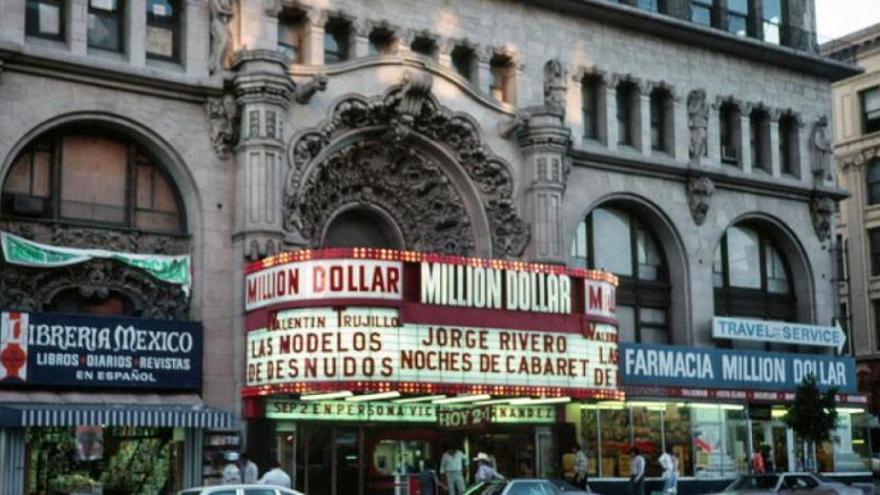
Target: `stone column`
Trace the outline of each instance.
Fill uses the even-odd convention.
[[[25,22],[26,3],[21,1],[11,0],[4,2],[0,2],[0,9],[4,13],[0,18],[0,32],[3,32],[3,38],[8,41],[14,43],[24,43],[25,39]]]
[[[244,254],[251,261],[276,253],[280,248],[284,234],[283,221],[283,186],[286,168],[284,160],[283,127],[295,85],[286,73],[286,61],[283,55],[273,50],[259,50],[240,52],[234,66],[237,73],[234,84],[240,115],[239,141],[236,151],[236,206],[234,228],[236,242],[243,242]]]
[[[720,123],[720,103],[710,104],[709,116],[707,126],[707,142],[708,158],[710,163],[717,165],[721,163]]]
[[[490,86],[492,81],[490,62],[494,54],[494,50],[487,48],[480,50],[477,54],[477,78],[476,85],[483,94],[491,97],[491,90]]]
[[[741,170],[745,173],[752,173],[752,154],[750,138],[750,123],[751,105],[746,104],[739,106],[739,125],[737,138],[739,143],[740,165]]]
[[[354,20],[352,23],[349,52],[354,59],[365,57],[369,55],[370,44],[369,37],[372,25],[362,20]]]
[[[210,31],[210,8],[207,3],[200,0],[186,0],[186,7],[181,24],[182,28],[179,34],[181,38],[181,55],[187,74],[200,77],[207,77],[209,73],[208,67],[209,63],[209,36],[204,35]],[[230,39],[230,43],[234,43],[234,40]]]
[[[685,98],[674,93],[671,95],[672,131],[672,148],[670,152],[675,160],[681,162],[689,162],[690,132],[687,107]],[[701,162],[705,160],[704,156],[699,158]],[[707,140],[709,139],[707,129]],[[707,121],[707,127],[710,125]]]
[[[634,123],[632,123],[632,128],[637,131],[634,135],[634,145],[638,148],[642,155],[646,155],[650,156],[652,152],[651,133],[651,94],[652,86],[646,83],[638,82],[635,87],[638,92],[638,96],[635,111],[632,116]]]
[[[780,114],[778,110],[770,109],[768,112],[769,119],[768,123],[769,131],[769,137],[768,144],[769,148],[770,168],[772,176],[777,177],[781,176],[782,168],[780,149],[780,140],[781,140],[779,124],[779,118]]]
[[[452,65],[452,52],[455,47],[455,40],[447,38],[441,38],[438,42],[438,56],[437,61],[440,66],[445,67],[451,70],[455,71]]]
[[[613,75],[609,75],[605,80],[603,87],[604,91],[604,109],[605,119],[604,117],[605,129],[604,134],[606,147],[610,150],[617,150],[619,137],[617,123],[617,106],[616,89],[620,79]]]
[[[72,0],[68,3],[69,9],[69,15],[63,20],[66,24],[70,49],[73,55],[86,56],[88,51],[87,44],[87,15],[88,7],[87,0]]]
[[[312,9],[308,15],[308,23],[305,29],[304,44],[303,50],[304,56],[304,63],[310,65],[324,65],[324,29],[327,18],[326,13],[316,9]]]
[[[527,255],[529,261],[545,263],[564,264],[567,255],[563,246],[562,223],[562,205],[567,176],[570,165],[567,155],[571,142],[570,130],[565,125],[563,108],[533,107],[530,113],[527,124],[519,128],[517,135],[524,158],[525,169],[523,175],[528,184],[525,195],[526,199],[526,217],[532,227],[532,240],[529,244]]]
[[[146,30],[146,0],[131,0],[128,5],[129,12],[127,24],[127,29],[125,29],[129,61],[133,67],[144,67],[146,64],[146,48],[145,44]]]

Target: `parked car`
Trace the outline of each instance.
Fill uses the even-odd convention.
[[[303,493],[290,489],[264,485],[242,484],[239,485],[206,486],[188,489],[178,492],[178,495],[304,495]]]
[[[545,479],[526,478],[522,479],[509,479],[497,481],[476,483],[465,490],[464,495],[580,495],[595,494],[576,487],[567,481],[559,479]]]
[[[728,486],[721,494],[726,495],[773,495],[777,494],[794,495],[863,495],[862,490],[806,472],[792,472],[790,473],[776,473],[745,475],[741,476]]]

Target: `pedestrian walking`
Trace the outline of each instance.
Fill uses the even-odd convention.
[[[258,466],[251,459],[249,454],[243,452],[240,455],[240,463],[242,474],[242,481],[246,484],[250,484],[257,483],[259,476]]]
[[[632,447],[630,450],[631,462],[631,474],[629,484],[629,495],[644,495],[644,483],[646,462],[644,458],[637,447]]]
[[[761,452],[760,446],[755,446],[754,451],[751,457],[750,464],[750,468],[753,474],[761,474],[765,473],[765,469],[764,458]]]
[[[271,465],[271,469],[265,473],[258,483],[262,485],[267,485],[287,488],[291,488],[291,478],[283,470],[279,461],[275,460]]]
[[[664,495],[675,495],[677,492],[678,468],[678,459],[671,447],[667,447],[666,451],[661,455],[658,461],[663,470],[662,475],[664,482],[663,489]]]
[[[239,453],[230,451],[224,454],[224,458],[227,462],[222,473],[222,483],[227,485],[232,484],[238,484],[242,482],[241,471],[238,465],[239,457]]]
[[[463,495],[465,488],[465,483],[463,473],[467,463],[467,459],[462,451],[455,447],[450,445],[441,458],[440,467],[440,471],[445,477],[449,495]]]
[[[488,454],[481,452],[473,459],[477,465],[477,470],[475,476],[475,480],[478,482],[490,482],[496,480],[506,479],[492,467],[492,459]]]
[[[585,446],[576,443],[570,448],[575,455],[574,468],[574,485],[580,488],[586,490],[588,483],[588,457]]]

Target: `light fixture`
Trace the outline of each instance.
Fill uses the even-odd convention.
[[[490,405],[496,405],[512,403],[512,401],[515,399],[508,398],[504,399],[495,399],[479,401],[473,404],[477,406]]]
[[[352,396],[345,399],[346,401],[351,402],[361,402],[396,398],[401,396],[400,392],[396,391],[391,391],[387,392],[382,392],[378,393],[366,394],[356,396]]]
[[[353,395],[351,391],[338,391],[340,392],[319,393],[306,395],[302,395],[300,398],[301,401],[316,401],[323,400],[342,399],[350,397]]]
[[[571,402],[571,397],[565,396],[563,397],[556,397],[528,398],[521,398],[510,400],[510,405],[533,405],[556,404],[566,403]]]
[[[840,407],[836,408],[837,413],[856,414],[860,414],[865,412],[866,411],[862,408],[854,407]]]
[[[424,402],[431,401],[446,398],[446,395],[430,395],[426,396],[414,397],[392,400],[393,403],[402,404]]]
[[[598,409],[615,410],[621,410],[625,407],[625,403],[620,401],[601,401],[597,403]]]
[[[491,398],[491,396],[487,394],[476,394],[474,395],[462,395],[441,399],[433,400],[432,403],[440,405],[461,403],[487,400]]]
[[[771,417],[774,418],[779,418],[783,417],[787,414],[787,410],[781,409],[772,409],[771,412]]]

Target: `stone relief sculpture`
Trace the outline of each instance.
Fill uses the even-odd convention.
[[[229,93],[221,97],[209,98],[205,105],[206,114],[209,124],[212,143],[215,153],[222,158],[227,158],[231,152],[234,145],[237,140],[236,124],[238,117],[238,106],[234,96]]]
[[[702,225],[705,221],[706,217],[711,206],[711,200],[714,193],[714,183],[710,178],[703,176],[693,178],[688,182],[687,189],[688,201],[692,216],[696,225]]]
[[[470,252],[476,244],[471,222],[464,208],[463,199],[447,177],[443,165],[425,153],[418,143],[428,141],[442,149],[457,161],[472,183],[482,203],[492,236],[493,256],[511,258],[521,256],[529,240],[529,228],[517,213],[513,199],[513,177],[508,166],[484,145],[478,128],[474,122],[439,105],[431,93],[432,80],[428,74],[408,74],[383,96],[372,97],[352,96],[339,102],[324,123],[295,137],[289,145],[288,156],[291,167],[285,191],[286,214],[285,227],[292,238],[303,238],[316,245],[320,242],[324,227],[343,202],[367,203],[381,208],[394,218],[403,232],[407,248],[459,254]],[[357,130],[365,131],[358,140],[336,140]],[[332,151],[319,163],[312,162],[329,147]],[[400,190],[415,191],[401,196]]]
[[[814,178],[816,182],[827,181],[833,181],[831,166],[833,157],[833,145],[828,128],[827,118],[823,116],[816,121],[813,127],[810,140],[811,146],[811,167]]]
[[[811,214],[814,228],[818,238],[822,243],[830,237],[832,225],[831,223],[835,207],[834,201],[830,197],[824,196],[814,197],[811,203]]]
[[[688,123],[690,132],[689,151],[690,164],[698,164],[701,158],[707,154],[707,129],[709,114],[709,106],[707,102],[705,90],[699,89],[689,92],[687,99]]]
[[[564,111],[565,107],[565,97],[567,87],[565,81],[566,75],[566,71],[563,65],[559,59],[555,58],[548,61],[544,67],[544,105],[548,107]]]
[[[306,84],[298,85],[295,91],[295,101],[301,104],[307,104],[313,95],[318,92],[326,90],[328,82],[327,76],[323,74],[315,74]]]
[[[229,23],[234,13],[234,0],[211,0],[211,23],[210,32],[211,40],[209,66],[209,70],[212,74],[225,69],[225,61],[229,48],[231,36]]]

